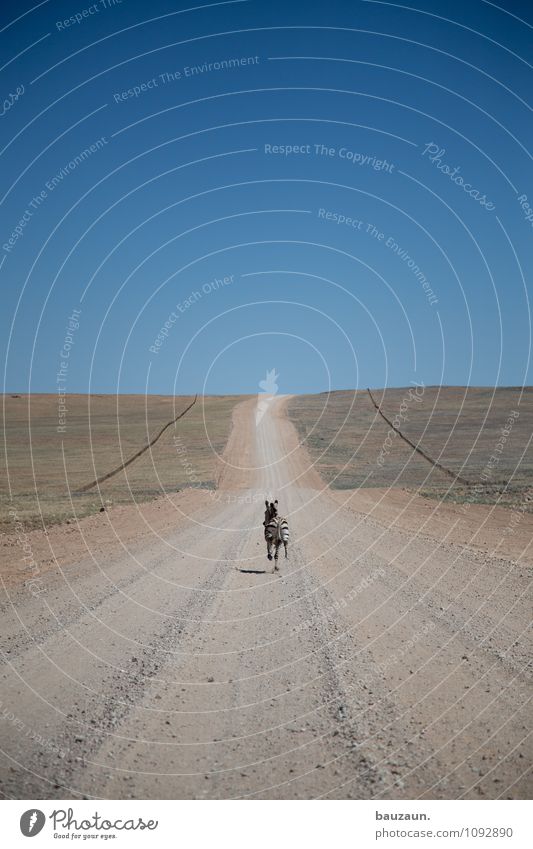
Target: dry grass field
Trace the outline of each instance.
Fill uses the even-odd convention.
[[[86,493],[77,492],[83,485],[117,467],[147,443],[168,422],[191,403],[191,396],[68,395],[65,431],[58,431],[58,398],[54,395],[4,395],[4,439],[0,461],[2,470],[0,531],[9,532],[12,523],[6,509],[13,505],[28,529],[97,513],[103,505],[142,502],[188,487],[215,489],[220,471],[218,459],[228,440],[233,409],[245,396],[201,397],[185,417],[167,429],[156,445],[123,471]],[[408,389],[375,390],[373,395],[391,421],[402,411],[404,416],[396,422],[407,437],[446,467],[468,479],[470,486],[457,483],[427,462],[395,434],[387,445],[388,426],[375,410],[366,391],[296,396],[289,401],[288,412],[323,479],[334,489],[352,489],[360,487],[398,487],[457,502],[496,503],[511,507],[523,498],[533,480],[533,454],[529,445],[533,428],[533,390],[445,387],[427,387],[417,395]],[[512,427],[502,443],[502,431],[511,416]],[[492,455],[499,461],[488,467]]]
[[[217,457],[223,450],[230,432],[232,411],[241,396],[201,397],[184,418],[167,429],[155,446],[122,472],[86,493],[77,494],[79,488],[116,467],[141,448],[169,421],[194,400],[190,396],[86,395],[68,395],[64,432],[58,431],[58,396],[48,394],[4,395],[4,441],[1,454],[1,477],[0,502],[2,509],[1,530],[7,532],[12,524],[6,509],[14,506],[27,528],[64,521],[75,515],[81,517],[98,511],[107,503],[119,504],[144,501],[186,487],[215,488],[217,475]]]
[[[179,453],[168,431],[151,453],[102,486],[102,498],[123,499],[149,499],[167,487],[169,494],[137,504],[119,504],[75,522],[27,532],[24,521],[0,540],[4,663],[1,673],[4,757],[0,761],[0,791],[6,799],[173,799],[354,799],[393,800],[530,798],[531,696],[529,685],[533,517],[497,507],[436,502],[395,486],[336,491],[324,486],[286,413],[291,402],[316,447],[346,412],[346,394],[338,393],[313,432],[323,398],[248,399],[236,406],[226,441],[234,398],[206,399],[210,435],[226,449],[218,470],[205,436],[200,406],[178,423]],[[120,459],[119,434],[132,454],[158,426],[175,415],[172,399],[146,398],[146,425],[143,399],[119,398],[118,423],[111,399],[90,398],[95,465],[102,473]],[[411,436],[429,437],[426,447],[459,467],[473,445],[487,399],[474,391],[455,435],[456,395],[434,393],[435,415],[429,414],[430,389],[410,414]],[[54,516],[69,509],[50,400],[33,398],[31,421],[36,473],[46,509]],[[336,456],[321,464],[328,475],[358,449],[341,482],[363,481],[388,431],[374,420],[370,401],[359,395],[356,411],[335,442]],[[70,404],[64,450],[69,483],[82,484],[93,474],[86,401]],[[30,498],[32,481],[24,399],[11,399],[11,464],[17,460],[17,501]],[[262,525],[264,495],[276,493],[291,528],[288,560],[268,561]],[[379,471],[380,480],[426,487],[427,460],[414,460],[394,439]],[[482,468],[514,397],[507,392],[465,465],[472,476]],[[523,407],[501,459],[519,456],[528,416]],[[401,391],[383,399],[389,414],[402,399]],[[97,492],[86,508],[100,509]],[[195,486],[219,486],[216,493]]]
[[[397,435],[393,433],[387,442],[390,428],[376,411],[366,391],[342,391],[305,396],[294,396],[289,405],[289,415],[323,478],[335,489],[354,489],[360,487],[399,487],[416,491],[424,495],[458,502],[489,503],[511,506],[522,500],[533,481],[533,453],[530,443],[533,430],[533,388],[420,387],[417,394],[411,389],[374,390],[373,395],[383,412],[410,440],[443,465],[469,482],[469,486],[457,482],[430,464]]]

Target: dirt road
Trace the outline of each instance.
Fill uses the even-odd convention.
[[[1,675],[0,727],[2,735],[1,789],[7,797],[191,798],[521,798],[528,795],[530,685],[527,677],[528,567],[523,560],[458,543],[452,533],[432,532],[431,518],[416,532],[359,505],[355,496],[330,493],[312,469],[284,412],[285,398],[263,402],[264,415],[257,424],[254,400],[237,406],[216,493],[181,493],[156,506],[148,506],[135,514],[136,535],[121,533],[123,513],[103,515],[107,535],[113,529],[118,539],[103,547],[97,520],[79,524],[86,552],[48,567],[34,596],[25,586],[7,585],[1,607],[8,642]],[[277,497],[292,529],[290,557],[274,575],[266,558],[261,526],[264,496]],[[51,531],[47,545],[61,544]]]

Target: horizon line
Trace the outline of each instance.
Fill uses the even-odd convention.
[[[227,397],[234,396],[251,397],[266,394],[261,392],[240,392],[232,391],[209,393],[192,392],[176,393],[128,391],[121,392],[83,391],[64,392],[66,396],[96,396],[107,397],[130,396],[157,397],[192,397],[196,395],[200,398]],[[531,384],[422,384],[417,385],[424,385],[426,389],[471,389],[516,390],[525,390],[533,388]],[[355,388],[349,387],[309,392],[305,391],[277,393],[281,395],[303,396],[314,395],[324,395],[345,392],[366,392],[368,387],[376,392],[410,388],[414,383],[406,384]],[[30,391],[24,390],[7,390],[0,393],[3,396],[56,396],[57,390]]]

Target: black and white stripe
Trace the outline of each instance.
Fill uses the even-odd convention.
[[[285,551],[285,558],[288,558],[288,545],[290,533],[287,518],[276,516],[269,520],[265,527],[265,539],[267,546],[267,558],[272,561],[272,553],[274,549],[275,570],[277,570],[278,552],[281,545],[283,544]]]

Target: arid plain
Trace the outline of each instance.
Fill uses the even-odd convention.
[[[365,392],[263,399],[260,417],[257,397],[202,398],[135,462],[100,485],[80,494],[84,485],[126,461],[192,402],[193,398],[70,396],[66,431],[58,432],[55,396],[4,396],[6,470],[1,548],[3,645],[0,782],[4,796],[128,798],[524,798],[530,791],[528,777],[531,698],[528,641],[533,523],[530,503],[533,402],[531,391],[426,387],[416,395],[411,388],[372,392],[383,413],[444,472],[388,427]],[[276,576],[265,556],[261,525],[263,497],[277,497],[291,525],[290,556]]]

